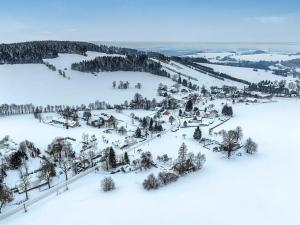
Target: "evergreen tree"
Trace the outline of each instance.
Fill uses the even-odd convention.
[[[126,164],[130,164],[130,162],[129,157],[127,152],[125,152],[124,155],[124,163]]]
[[[151,117],[149,124],[149,131],[152,131],[153,129],[153,119]]]
[[[191,99],[189,99],[186,104],[186,106],[185,110],[188,112],[192,111],[193,107],[193,103]]]
[[[225,104],[222,109],[222,113],[223,115],[232,117],[233,116],[233,112],[232,107],[227,105],[228,104]]]
[[[175,120],[175,119],[172,115],[169,117],[169,121],[171,124],[172,125]]]
[[[182,115],[182,111],[183,110],[179,109],[179,114],[178,114],[181,118]]]
[[[182,82],[181,76],[179,76],[178,80],[178,84],[181,84]]]
[[[139,127],[138,127],[135,132],[135,136],[136,138],[140,138],[141,136],[141,131]]]
[[[186,144],[183,142],[179,149],[178,153],[178,157],[177,159],[178,163],[182,163],[186,161],[187,156],[187,152],[188,150]]]
[[[108,162],[111,168],[116,168],[117,164],[117,162],[115,152],[112,147],[110,147],[109,154],[108,158],[109,156]]]
[[[146,118],[144,117],[142,121],[142,124],[141,124],[144,129],[147,127],[148,123]]]
[[[194,139],[199,140],[202,138],[202,133],[199,127],[199,125],[195,130],[193,136]]]

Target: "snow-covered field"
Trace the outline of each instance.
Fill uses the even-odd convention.
[[[225,79],[226,80],[221,80],[213,77],[201,72],[195,70],[183,65],[173,61],[169,62],[171,63],[160,63],[163,65],[167,72],[168,72],[172,75],[175,75],[179,73],[183,74],[181,78],[185,78],[184,75],[188,75],[193,78],[197,80],[198,81],[192,80],[191,81],[191,82],[196,84],[200,87],[204,85],[205,86],[207,87],[214,86],[222,87],[223,85],[234,86],[241,88],[245,85],[244,84],[237,82]]]
[[[80,55],[76,54],[59,54],[59,57],[51,59],[44,59],[43,61],[47,62],[53,65],[58,69],[64,70],[65,68],[70,69],[72,63],[80,62],[84,60],[91,60],[97,57],[104,57],[102,56],[112,57],[119,56],[124,57],[124,55],[110,54],[103,53],[97,52],[88,51],[86,52],[87,56]]]
[[[222,72],[237,78],[245,80],[254,83],[261,82],[259,81],[265,80],[276,81],[274,80],[281,81],[279,80],[295,81],[295,78],[289,77],[285,77],[272,74],[272,71],[267,71],[259,69],[255,71],[251,68],[238,67],[230,66],[226,66],[213,64],[209,64],[201,63],[201,65],[207,66],[214,69],[214,70],[218,72]]]
[[[300,55],[292,55],[276,53],[266,53],[262,54],[258,54],[240,55],[236,55],[232,57],[236,59],[238,60],[251,61],[286,61],[294,59],[299,59],[300,57]]]
[[[5,103],[25,104],[32,103],[36,105],[45,105],[49,104],[53,105],[64,104],[76,105],[81,104],[87,104],[97,100],[101,101],[105,101],[111,104],[124,103],[125,100],[131,100],[137,92],[150,99],[155,98],[160,99],[156,95],[159,82],[168,85],[174,84],[172,80],[162,77],[157,77],[153,74],[138,72],[104,72],[98,73],[96,77],[92,74],[70,70],[70,67],[73,62],[78,62],[84,59],[90,59],[100,55],[105,55],[102,53],[88,52],[88,57],[72,54],[61,54],[57,59],[46,60],[60,69],[67,68],[66,76],[71,78],[69,80],[59,75],[57,71],[54,72],[48,69],[45,65],[39,64],[0,65],[0,81],[1,85],[0,94],[0,102]],[[112,81],[130,81],[130,89],[112,89]],[[142,88],[137,90],[134,86],[139,82],[142,84]]]
[[[206,224],[211,225],[219,224],[230,225],[245,225],[262,224],[267,225],[300,224],[300,216],[298,212],[300,205],[299,190],[300,186],[298,141],[300,137],[297,129],[300,125],[299,115],[300,101],[293,99],[280,99],[278,102],[252,105],[235,104],[234,109],[235,117],[218,129],[224,129],[235,128],[238,124],[243,128],[245,137],[251,136],[258,144],[259,148],[257,154],[253,156],[237,156],[229,160],[220,153],[212,152],[201,147],[197,142],[192,139],[193,128],[180,129],[177,133],[171,132],[155,140],[148,146],[142,146],[146,150],[150,150],[154,156],[167,152],[171,157],[176,157],[179,146],[184,141],[187,145],[190,151],[196,152],[200,151],[206,154],[207,161],[203,169],[198,172],[185,176],[175,183],[154,191],[145,191],[141,184],[144,178],[151,172],[157,173],[156,169],[140,173],[118,174],[112,175],[118,189],[109,193],[103,193],[100,189],[100,180],[106,175],[102,172],[88,175],[70,186],[70,190],[58,196],[54,195],[29,208],[28,214],[20,213],[0,222],[6,225],[27,225],[38,224],[49,225],[84,224],[88,225],[105,224],[143,225],[152,224],[181,224],[186,223],[190,225]],[[208,131],[203,129],[205,137]],[[188,136],[184,139],[183,132]]]
[[[299,59],[300,55],[294,55],[279,53],[271,53],[251,54],[244,54],[228,52],[207,52],[203,53],[197,53],[186,56],[193,57],[203,57],[213,62],[219,61],[221,59],[225,57],[229,57],[237,60],[246,61],[250,61],[254,62],[261,61],[286,61],[294,59]]]

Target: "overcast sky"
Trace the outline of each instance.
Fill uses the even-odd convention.
[[[144,41],[221,42],[300,42],[300,0],[284,0],[280,1],[274,0],[213,0],[2,0],[0,6],[0,42],[12,42],[28,40],[40,40],[45,39],[99,41]]]

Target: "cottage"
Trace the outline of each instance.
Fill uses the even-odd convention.
[[[166,111],[164,112],[163,113],[164,116],[169,116],[170,114],[170,112]]]
[[[114,116],[105,114],[106,113],[101,113],[101,116],[97,117],[99,118],[94,118],[90,123],[91,126],[101,128],[99,127],[104,127],[115,128],[117,124],[117,120]]]

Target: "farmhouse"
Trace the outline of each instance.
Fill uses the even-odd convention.
[[[91,126],[100,128],[101,127],[115,128],[117,124],[117,120],[114,116],[103,113],[101,113],[101,115],[96,118],[95,117],[91,120],[90,124]]]

